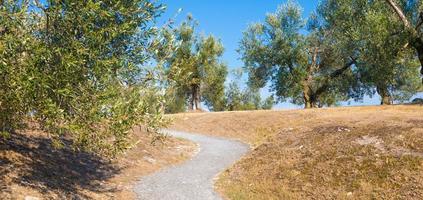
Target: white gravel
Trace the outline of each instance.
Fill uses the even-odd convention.
[[[136,185],[134,189],[137,194],[137,199],[154,200],[209,200],[222,199],[214,190],[213,180],[217,175],[236,161],[250,149],[246,144],[237,141],[220,138],[182,132],[166,130],[165,132],[172,136],[191,140],[199,145],[199,152],[190,160],[182,164],[164,169],[156,173],[142,178]]]

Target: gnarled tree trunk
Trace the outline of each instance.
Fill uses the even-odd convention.
[[[189,104],[188,109],[190,111],[194,110],[194,101],[192,100],[192,96],[189,100]]]
[[[192,110],[196,110],[201,109],[200,94],[200,89],[199,85],[192,85],[191,88],[191,96],[189,102],[189,107],[188,109],[192,111]]]
[[[191,97],[189,99],[189,105],[188,110],[192,111],[193,109],[194,111],[194,107],[195,95],[194,88],[195,87],[191,86],[191,94],[190,92]]]
[[[312,103],[310,99],[310,97],[305,91],[304,93],[304,108],[307,109],[312,108]]]
[[[423,41],[422,41],[418,44],[420,45],[413,45],[416,50],[417,50],[418,58],[421,64],[421,68],[420,72],[422,77],[422,85],[423,83]]]
[[[378,86],[377,88],[377,92],[381,97],[381,105],[391,105],[392,103],[392,99],[391,95],[386,87],[382,86]]]
[[[196,110],[200,110],[201,108],[201,104],[200,100],[201,102],[200,95],[200,89],[199,85],[195,85],[194,88],[195,86],[194,92],[195,90],[194,98],[194,102],[195,108]]]
[[[309,85],[307,80],[306,80],[302,83],[303,85],[303,92],[304,104],[304,108],[307,109],[313,108],[315,104],[313,96],[313,92]]]

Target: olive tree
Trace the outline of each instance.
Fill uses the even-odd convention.
[[[114,1],[79,1],[65,0],[27,1],[1,1],[0,10],[2,27],[0,31],[1,76],[1,89],[8,92],[1,94],[0,110],[8,112],[1,116],[1,130],[9,134],[19,130],[18,124],[24,124],[30,120],[36,121],[42,130],[47,131],[57,146],[64,145],[63,140],[68,139],[72,141],[74,149],[94,152],[103,155],[115,155],[130,146],[130,130],[136,125],[144,125],[150,132],[157,132],[164,121],[162,117],[162,97],[158,83],[159,71],[152,67],[147,67],[147,61],[153,59],[153,53],[161,50],[151,43],[160,31],[154,27],[152,22],[163,11],[163,6],[148,0]]]
[[[342,50],[353,51],[357,54],[357,61],[356,68],[363,88],[367,88],[366,93],[371,95],[376,91],[381,97],[381,104],[390,104],[395,100],[402,100],[410,98],[419,88],[418,74],[419,66],[412,51],[404,46],[407,42],[408,33],[400,31],[402,26],[391,13],[390,8],[382,1],[352,0],[326,0],[321,2],[318,9],[319,14],[326,19],[326,26],[333,30],[332,34],[340,40],[347,44],[348,48]],[[375,87],[375,90],[370,89]]]
[[[352,90],[351,85],[354,80],[354,74],[352,68],[356,62],[355,54],[348,52],[340,51],[343,47],[341,43],[332,37],[331,30],[326,29],[321,18],[317,15],[312,15],[309,20],[302,19],[302,10],[300,6],[292,1],[289,2],[279,7],[276,12],[267,15],[264,23],[256,23],[249,26],[242,39],[239,51],[249,73],[249,84],[259,87],[263,87],[270,80],[272,84],[271,87],[280,101],[290,99],[293,103],[300,104],[304,104],[305,108],[310,108],[328,104],[324,99],[336,99],[335,102],[347,99]],[[310,33],[302,34],[306,29]],[[332,98],[321,98],[324,96]]]
[[[171,88],[174,101],[177,105],[168,104],[168,107],[173,107],[173,112],[178,111],[185,110],[185,102],[188,102],[188,109],[191,110],[201,109],[201,102],[204,102],[211,110],[222,111],[222,103],[224,91],[224,84],[227,74],[227,67],[220,59],[224,50],[222,43],[212,35],[208,36],[199,36],[196,32],[197,23],[190,14],[187,19],[175,30],[176,39],[180,44],[173,57],[167,61],[167,70],[168,78],[175,84]]]

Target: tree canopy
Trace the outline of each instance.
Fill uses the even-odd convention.
[[[0,104],[1,118],[0,131],[6,136],[22,128],[31,120],[35,120],[43,130],[49,133],[57,146],[61,146],[64,139],[72,139],[74,148],[106,155],[114,155],[126,149],[130,144],[128,134],[135,124],[143,124],[150,130],[157,130],[163,120],[161,116],[161,98],[158,94],[154,76],[158,72],[143,66],[152,58],[150,42],[159,31],[152,25],[153,20],[162,12],[163,6],[148,0],[118,1],[73,1],[69,0],[25,1],[6,0],[0,2],[0,40],[1,70]]]
[[[332,27],[334,34],[351,44],[352,49],[358,56],[357,72],[363,85],[368,88],[375,88],[377,93],[381,96],[381,104],[391,104],[393,100],[401,101],[410,97],[419,90],[419,75],[418,71],[420,67],[415,58],[415,54],[404,46],[407,42],[407,35],[404,31],[399,31],[402,26],[391,13],[390,8],[385,5],[385,2],[381,1],[347,0],[341,1],[326,0],[321,3],[319,8],[319,12],[327,21],[327,26]],[[368,90],[367,94],[373,95],[373,90]],[[410,9],[416,5],[411,5]]]
[[[249,84],[258,87],[264,87],[270,80],[272,89],[280,101],[289,100],[297,104],[304,104],[306,108],[336,105],[339,101],[351,99],[360,100],[365,94],[372,95],[376,92],[382,97],[381,104],[390,104],[394,99],[400,101],[408,99],[420,89],[422,85],[415,81],[419,78],[418,71],[421,66],[416,63],[415,54],[404,46],[410,39],[410,34],[402,30],[404,25],[391,14],[392,12],[383,1],[347,0],[338,1],[330,0],[321,1],[318,8],[307,20],[302,18],[302,8],[294,1],[289,1],[278,8],[275,13],[268,14],[263,23],[254,23],[248,27],[241,42],[239,51],[249,73]],[[415,1],[401,4],[411,18],[417,14],[419,3]],[[418,20],[414,24],[419,24]]]
[[[221,40],[212,35],[199,34],[197,21],[190,15],[176,28],[170,21],[161,27],[156,26],[156,19],[164,10],[164,6],[156,1],[144,0],[119,1],[29,0],[2,0],[0,4],[0,136],[4,139],[34,123],[50,135],[56,146],[60,147],[70,140],[75,150],[89,151],[105,155],[115,155],[130,146],[130,130],[137,125],[142,125],[149,131],[157,133],[166,121],[163,117],[164,112],[179,112],[200,109],[203,103],[212,111],[270,109],[275,102],[290,101],[308,108],[338,105],[340,101],[362,99],[364,95],[380,94],[382,104],[405,101],[417,92],[422,91],[423,59],[423,2],[418,0],[387,0],[379,1],[357,0],[321,0],[317,9],[305,20],[301,8],[296,2],[291,0],[277,8],[276,12],[267,14],[263,22],[251,24],[244,32],[238,49],[248,74],[247,88],[241,87],[239,82],[226,82],[229,67],[222,60],[224,49]],[[274,94],[265,100],[261,99],[259,91],[269,83]]]
[[[181,111],[185,110],[188,102],[188,109],[191,110],[201,109],[202,100],[211,110],[218,111],[223,110],[224,83],[227,75],[227,67],[220,59],[224,50],[222,43],[213,36],[199,36],[196,32],[197,23],[190,14],[186,19],[179,27],[175,29],[175,35],[180,44],[173,57],[168,60],[167,67],[167,71],[168,77],[173,84],[169,91],[171,102],[167,105],[170,109],[169,112]]]
[[[276,12],[267,15],[264,23],[259,23],[253,24],[247,29],[241,42],[240,52],[249,72],[249,84],[263,87],[270,79],[272,82],[272,89],[280,101],[288,99],[297,104],[304,104],[306,108],[316,107],[326,104],[332,104],[328,100],[332,98],[340,99],[346,99],[351,90],[354,79],[352,71],[352,67],[356,61],[355,55],[339,50],[344,47],[336,38],[332,37],[330,31],[323,26],[318,16],[314,15],[307,20],[302,19],[302,10],[299,5],[291,1],[279,7]],[[309,32],[306,36],[300,32],[306,28]],[[323,98],[323,95],[327,97],[331,96],[331,98]]]
[[[242,90],[239,85],[239,84],[235,82],[231,82],[226,89],[224,103],[225,101],[225,110],[228,111],[256,110],[268,110],[272,108],[274,104],[274,98],[272,95],[263,100],[262,99],[260,92],[258,88],[254,88],[248,87]]]

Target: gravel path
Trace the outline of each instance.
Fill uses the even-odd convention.
[[[214,191],[213,184],[213,179],[222,171],[231,165],[250,149],[247,145],[237,141],[208,136],[191,134],[183,132],[171,131],[167,130],[166,133],[175,137],[184,138],[193,141],[199,145],[199,152],[190,160],[182,164],[173,167],[167,168],[149,176],[143,177],[136,185],[134,189],[139,199],[152,200],[213,200],[222,198]]]

